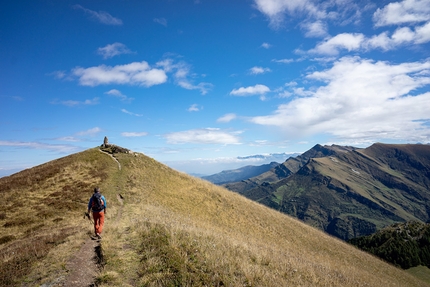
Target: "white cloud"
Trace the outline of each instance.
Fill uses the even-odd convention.
[[[119,90],[115,89],[112,89],[107,92],[105,92],[105,94],[113,96],[119,98],[121,101],[129,103],[135,99],[133,98],[127,97],[126,95],[122,94]]]
[[[376,12],[374,13],[373,18],[376,26],[396,25],[400,24],[421,22],[430,20],[430,0],[405,0],[400,2],[394,2],[390,3],[381,9],[382,8],[378,8]]]
[[[417,45],[429,42],[430,40],[430,22],[423,25],[415,27],[413,31],[410,27],[402,27],[397,29],[389,36],[388,32],[384,32],[378,35],[365,40],[362,44],[365,49],[374,49],[379,48],[385,51],[395,49],[402,45],[406,45],[415,44]]]
[[[279,106],[273,114],[251,118],[251,122],[262,125],[278,126],[284,130],[289,138],[300,134],[331,134],[337,141],[344,140],[378,141],[389,139],[420,142],[430,142],[430,132],[428,107],[430,107],[430,92],[415,95],[410,94],[415,90],[430,84],[430,61],[406,63],[395,65],[384,62],[375,62],[357,57],[344,57],[334,63],[331,68],[321,72],[314,72],[306,76],[307,80],[315,80],[327,83],[314,91],[308,91],[313,95],[306,97],[296,97],[289,102]]]
[[[208,91],[212,89],[213,85],[209,83],[205,83],[203,82],[196,85],[194,85],[184,78],[185,79],[178,80],[177,83],[180,87],[190,90],[199,90],[202,95],[204,95],[208,93]]]
[[[90,15],[92,19],[94,19],[103,24],[110,25],[121,25],[123,24],[121,19],[116,18],[109,14],[108,12],[102,11],[97,12],[83,7],[84,6],[78,5],[74,5],[73,8],[82,10],[86,13]]]
[[[186,143],[201,144],[221,144],[225,145],[230,144],[237,144],[241,143],[237,135],[239,132],[228,132],[215,128],[205,128],[203,129],[197,129],[178,132],[169,133],[164,135],[168,143],[173,144],[182,144]]]
[[[305,22],[301,24],[302,28],[306,31],[305,34],[306,37],[322,37],[327,36],[328,32],[326,31],[328,30],[327,23],[320,20],[316,20],[318,21],[309,22]]]
[[[381,49],[385,51],[392,50],[404,45],[408,45],[413,44],[418,45],[430,42],[430,21],[422,26],[418,26],[413,29],[406,27],[402,27],[395,30],[391,35],[386,31],[377,35],[375,35],[369,38],[360,33],[355,34],[343,33],[327,39],[316,45],[316,47],[308,51],[308,53],[315,54],[337,56],[343,49],[349,52],[354,51],[367,51],[375,49]]]
[[[228,113],[230,114],[226,114],[221,117],[217,119],[217,122],[223,123],[227,123],[237,118],[236,114],[232,113]]]
[[[118,42],[114,42],[116,43],[105,45],[107,46],[103,47],[97,49],[97,53],[103,57],[105,59],[111,58],[118,55],[125,54],[127,54],[134,53],[126,47],[127,46],[123,44]]]
[[[78,149],[77,147],[69,145],[65,145],[51,144],[36,142],[31,142],[9,141],[0,141],[0,146],[4,146],[20,148],[26,148],[42,150],[49,150],[47,151],[66,153],[76,152]]]
[[[268,43],[265,42],[260,46],[266,49],[268,49],[272,47],[273,46]]]
[[[48,75],[52,75],[53,76],[57,79],[62,79],[66,77],[66,71],[62,70],[58,70],[48,74]]]
[[[83,131],[76,133],[76,135],[81,136],[95,136],[101,132],[102,130],[98,127],[94,127],[94,128],[84,131]]]
[[[258,84],[254,86],[245,87],[242,87],[238,89],[233,89],[230,93],[230,95],[237,96],[246,96],[259,95],[263,95],[268,92],[270,92],[270,90],[267,86],[259,84]]]
[[[166,27],[167,27],[167,20],[164,18],[154,18],[154,22],[162,25]]]
[[[99,99],[100,98],[96,97],[92,99],[87,99],[83,101],[71,100],[66,100],[60,101],[57,99],[51,102],[51,104],[59,104],[64,105],[69,107],[73,107],[87,105],[98,105],[99,103]]]
[[[294,62],[294,59],[282,59],[276,60],[278,59],[273,59],[272,62],[287,64]]]
[[[74,142],[78,142],[81,140],[73,136],[64,136],[66,137],[62,137],[55,139],[58,141]]]
[[[426,43],[430,41],[430,22],[427,22],[425,25],[421,26],[415,28],[415,33],[416,37],[415,38],[415,43],[418,44]]]
[[[254,0],[257,9],[268,17],[271,25],[276,27],[280,25],[283,21],[285,14],[299,14],[303,13],[313,15],[320,18],[324,16],[325,12],[318,9],[311,1],[305,0]]]
[[[141,114],[137,114],[129,111],[125,109],[121,109],[121,112],[126,113],[126,114],[138,117],[142,117],[143,115]]]
[[[123,132],[122,131],[121,136],[126,137],[139,137],[146,136],[149,134],[146,132]]]
[[[256,66],[249,69],[249,73],[253,75],[261,74],[269,72],[271,72],[271,70],[272,69],[268,68],[259,67]]]
[[[363,34],[342,33],[335,36],[324,41],[320,43],[313,49],[309,50],[310,53],[329,55],[338,55],[339,51],[344,49],[348,51],[352,51],[360,49],[363,42],[365,38]]]
[[[147,87],[164,83],[167,81],[167,76],[164,70],[149,67],[147,62],[144,61],[140,62],[135,62],[124,65],[110,66],[102,65],[93,67],[85,68],[78,67],[72,70],[73,75],[79,78],[79,84],[86,86],[94,86],[106,84],[122,84],[139,85]]]
[[[163,68],[167,72],[172,73],[176,84],[181,87],[190,90],[199,90],[202,95],[206,94],[214,87],[211,83],[202,82],[197,84],[193,84],[189,78],[195,77],[195,75],[190,75],[191,66],[185,62],[182,61],[177,63],[170,59],[164,59],[166,60],[158,61],[156,65]]]
[[[187,110],[190,112],[194,112],[201,111],[199,110],[203,108],[198,106],[200,105],[196,104],[192,104]]]

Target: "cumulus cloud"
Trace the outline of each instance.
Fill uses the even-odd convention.
[[[237,115],[233,113],[228,113],[230,114],[226,114],[221,117],[217,119],[217,122],[223,123],[227,123],[237,118]]]
[[[389,139],[424,142],[430,141],[430,132],[428,108],[430,104],[430,92],[413,95],[414,91],[430,84],[430,61],[405,63],[396,65],[381,61],[377,62],[356,57],[344,57],[334,63],[332,67],[324,71],[311,73],[307,76],[307,80],[321,81],[327,84],[313,91],[309,91],[309,97],[297,96],[287,103],[281,105],[270,115],[252,117],[250,121],[257,124],[281,127],[289,137],[300,134],[330,134],[338,141],[347,140],[377,141]]]
[[[101,11],[97,12],[83,7],[84,6],[78,5],[74,5],[73,8],[83,10],[86,14],[90,15],[91,18],[103,24],[110,25],[121,25],[123,24],[122,20],[114,17],[107,12],[103,11]]]
[[[257,9],[268,17],[272,26],[278,26],[283,21],[285,14],[304,13],[314,15],[318,17],[323,17],[324,12],[318,9],[311,1],[305,0],[254,0]]]
[[[71,77],[78,78],[79,84],[85,86],[90,86],[92,87],[100,85],[116,84],[125,85],[137,85],[147,87],[166,83],[168,79],[168,74],[172,74],[175,84],[185,89],[192,90],[198,90],[203,95],[207,94],[213,87],[212,83],[202,82],[195,84],[194,79],[198,77],[195,73],[191,73],[191,66],[183,61],[177,62],[172,59],[165,59],[156,63],[153,68],[145,61],[128,63],[130,64],[112,66],[102,65],[85,68],[79,66],[71,70]],[[112,90],[111,95],[122,97],[118,91]],[[206,75],[200,75],[203,77]]]
[[[249,73],[253,75],[261,74],[269,72],[271,72],[271,70],[272,69],[268,68],[259,67],[256,66],[249,69]]]
[[[242,87],[238,89],[233,89],[230,93],[230,95],[237,96],[248,96],[259,95],[263,95],[268,92],[270,92],[270,90],[267,86],[260,84],[256,84],[258,85],[246,87]]]
[[[313,49],[309,50],[309,53],[329,55],[337,55],[339,52],[339,50],[343,50],[352,51],[360,49],[363,42],[365,38],[363,34],[358,33],[354,34],[348,33],[342,33],[328,39],[320,43]]]
[[[118,55],[125,54],[127,54],[134,53],[126,47],[127,46],[123,44],[118,42],[114,42],[116,43],[105,45],[107,46],[103,47],[97,49],[97,53],[100,55],[105,59],[111,58]]]
[[[212,83],[202,82],[197,84],[193,84],[192,79],[195,75],[191,73],[191,66],[185,62],[181,61],[182,62],[176,62],[172,59],[165,59],[160,61],[156,64],[158,67],[162,67],[166,72],[173,73],[173,77],[177,85],[183,88],[190,90],[199,90],[202,95],[207,94],[213,87]]]
[[[397,28],[390,36],[390,33],[386,31],[371,37],[367,37],[360,33],[344,33],[328,38],[317,44],[315,48],[309,50],[307,53],[334,56],[339,54],[343,51],[368,51],[376,49],[380,49],[386,51],[395,49],[401,46],[412,44],[418,45],[430,42],[430,21],[422,26],[418,26],[412,29],[408,27]]]
[[[393,2],[388,4],[382,8],[378,8],[374,14],[373,19],[377,27],[389,25],[395,25],[409,23],[414,23],[426,21],[430,21],[430,0],[405,0],[400,2]]]
[[[197,104],[192,104],[187,110],[190,112],[196,112],[201,110],[203,108]]]
[[[153,68],[152,69],[146,61],[136,62],[124,65],[110,66],[103,65],[86,68],[78,67],[72,70],[73,75],[79,78],[79,83],[84,86],[93,86],[109,84],[122,84],[139,85],[147,87],[164,83],[167,81],[167,76],[164,70]]]
[[[285,18],[303,18],[302,27],[305,31],[305,35],[308,37],[318,37],[325,36],[327,31],[327,21],[335,21],[337,24],[344,25],[348,23],[356,22],[360,21],[361,11],[360,5],[366,5],[367,3],[360,3],[357,1],[343,0],[345,1],[323,1],[301,0],[254,0],[255,6],[258,10],[268,18],[272,27],[279,28],[284,21]]]
[[[217,128],[206,128],[202,129],[196,129],[166,134],[163,137],[171,144],[182,144],[186,143],[199,144],[220,144],[224,145],[231,144],[239,144],[240,142],[238,135],[239,132],[229,132],[221,130]]]
[[[126,137],[141,137],[146,136],[149,134],[146,132],[123,132],[122,131],[121,136]]]
[[[305,31],[305,36],[308,37],[323,37],[327,35],[328,34],[328,30],[327,23],[320,20],[316,20],[318,21],[309,22],[305,22],[301,24],[302,29],[306,30]]]

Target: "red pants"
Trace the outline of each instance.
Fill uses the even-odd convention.
[[[105,216],[104,211],[100,211],[102,212],[93,212],[94,226],[96,236],[97,234],[101,234],[102,232],[103,227],[104,223]]]

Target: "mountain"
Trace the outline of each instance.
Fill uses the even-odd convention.
[[[0,194],[3,199],[0,203],[0,286],[70,286],[75,281],[95,276],[94,282],[86,285],[111,286],[430,286],[409,274],[298,220],[203,180],[176,171],[142,154],[122,149],[102,150],[97,147],[43,164],[0,179]],[[90,241],[94,226],[83,215],[94,186],[99,186],[107,201],[106,222],[101,242]],[[85,276],[89,264],[96,265],[95,273]]]
[[[202,176],[201,178],[209,181],[215,184],[220,184],[218,185],[225,184],[231,182],[235,182],[250,178],[256,176],[265,172],[279,165],[279,163],[274,162],[258,166],[254,166],[250,165],[236,169],[223,171],[219,173],[207,176]]]
[[[413,222],[398,223],[385,228],[371,235],[352,239],[348,242],[363,250],[373,254],[391,263],[404,269],[406,269],[420,265],[430,267],[430,224],[421,223],[412,221]]]
[[[277,168],[256,177],[237,183],[225,184],[227,188],[270,207],[298,218],[310,225],[320,228],[330,234],[345,240],[373,233],[380,229],[393,223],[413,220],[425,222],[430,218],[429,192],[430,182],[430,145],[393,145],[377,143],[365,149],[350,147],[316,145],[315,147],[294,159],[289,159]]]
[[[230,190],[235,191],[242,194],[246,191],[253,188],[270,183],[276,182],[289,176],[290,175],[295,173],[302,167],[312,158],[328,156],[333,154],[337,152],[347,152],[356,148],[350,147],[345,147],[333,145],[329,147],[317,144],[311,149],[302,154],[295,157],[290,157],[283,163],[274,167],[268,171],[259,175],[242,180],[238,182],[232,182],[222,185]]]

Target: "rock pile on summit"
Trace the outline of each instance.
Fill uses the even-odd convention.
[[[112,154],[117,153],[128,153],[132,152],[130,150],[113,144],[109,144],[108,141],[108,139],[105,135],[103,143],[100,147],[101,150],[108,153]]]

